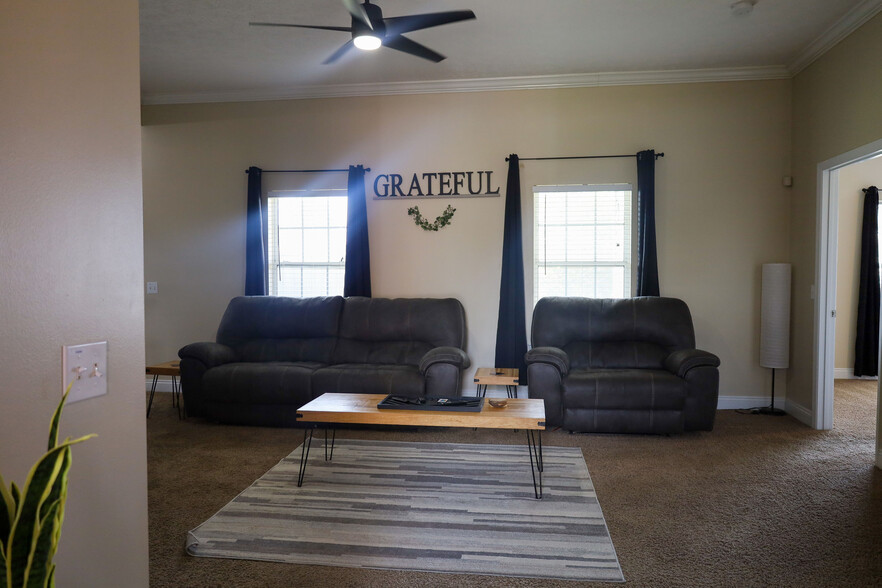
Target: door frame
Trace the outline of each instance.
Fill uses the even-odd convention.
[[[836,277],[838,242],[839,170],[846,166],[882,155],[882,139],[881,139],[822,162],[817,165],[817,207],[815,291],[814,342],[815,356],[813,378],[813,427],[817,429],[831,429],[833,425],[833,399],[835,344]],[[882,469],[882,446],[880,436],[882,409],[882,388],[877,387],[877,413],[876,466]]]

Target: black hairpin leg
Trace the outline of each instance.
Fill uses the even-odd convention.
[[[311,442],[313,437],[314,427],[310,427],[304,431],[304,440],[301,449],[301,459],[297,486],[301,488],[306,469]],[[325,427],[324,434],[324,457],[325,461],[331,461],[333,457],[333,453],[335,444],[336,433],[336,429],[331,428],[331,439],[329,444],[328,439],[328,427]]]
[[[147,418],[149,418],[150,413],[153,401],[158,380],[158,375],[154,373],[153,377],[149,399],[147,410]]]
[[[511,385],[510,386],[506,386],[508,397],[513,399],[517,398],[517,386]]]
[[[329,452],[328,436],[328,430],[329,429],[325,428],[325,441],[324,445],[325,457],[325,461],[331,461],[333,457],[334,446],[335,446],[336,429],[332,428],[331,433],[330,451]]]
[[[301,487],[302,485],[308,459],[309,450],[310,448],[314,429],[310,427],[304,430],[304,440],[301,449],[301,459],[297,486]]]
[[[172,376],[173,399],[177,402],[173,403],[177,408],[179,419],[184,419],[186,416],[182,395],[181,384],[177,377]]]
[[[479,397],[486,397],[487,385],[483,385],[479,384],[477,386],[477,392],[476,396]]]
[[[542,475],[544,469],[541,436],[541,430],[531,430],[527,429],[528,448],[530,453],[531,467],[531,472],[533,477],[534,493],[536,499],[541,499],[543,494]]]

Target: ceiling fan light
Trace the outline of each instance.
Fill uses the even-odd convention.
[[[355,37],[353,40],[355,47],[362,50],[370,51],[378,49],[382,44],[381,39],[375,35],[363,34]]]

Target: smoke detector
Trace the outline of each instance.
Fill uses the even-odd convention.
[[[738,17],[742,17],[747,15],[751,13],[754,7],[758,0],[740,0],[733,3],[730,7],[732,15]]]

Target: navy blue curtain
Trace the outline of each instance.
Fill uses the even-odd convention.
[[[248,169],[248,181],[246,223],[246,264],[245,295],[266,295],[268,291],[267,258],[267,230],[262,206],[261,169],[253,166]]]
[[[636,296],[660,296],[657,260],[655,217],[655,150],[645,150],[637,153],[638,227],[638,248]]]
[[[348,187],[348,211],[344,287],[344,297],[356,296],[371,297],[370,253],[364,181],[365,171],[363,165],[349,166]]]
[[[860,272],[858,299],[854,373],[855,376],[878,376],[878,368],[880,309],[880,280],[878,264],[878,215],[879,195],[877,187],[873,186],[865,190],[861,243]]]
[[[521,202],[519,167],[519,157],[513,153],[509,158],[504,217],[504,227],[502,265],[495,359],[495,368],[518,368],[520,383],[526,384],[526,371],[525,356],[527,349],[525,310]]]

